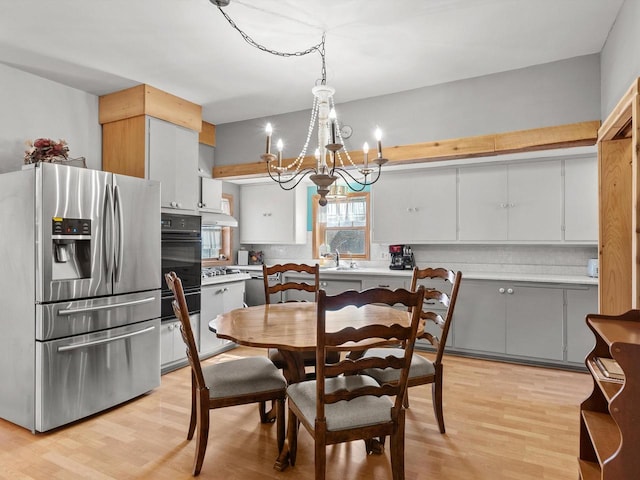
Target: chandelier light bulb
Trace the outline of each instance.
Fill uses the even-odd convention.
[[[270,123],[267,123],[265,130],[267,136],[266,143],[266,154],[270,154],[271,146],[272,127]]]
[[[378,158],[382,158],[382,147],[381,143],[382,135],[380,128],[376,128],[375,135],[377,143],[377,148]]]
[[[364,162],[364,168],[367,169],[368,167],[368,158],[369,146],[367,142],[364,142],[363,146]]]

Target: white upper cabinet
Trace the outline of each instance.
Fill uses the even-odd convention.
[[[560,160],[507,165],[496,165],[461,168],[459,172],[459,240],[464,241],[512,241],[557,242],[562,240],[562,203],[563,187],[561,164]]]
[[[221,212],[223,211],[222,202],[222,181],[215,179],[203,177],[200,177],[200,202],[198,206],[202,211]]]
[[[307,208],[307,189],[301,185],[287,192],[274,183],[255,185],[242,185],[240,192],[240,217],[239,221],[240,233],[240,244],[306,244]]]
[[[418,244],[422,243],[456,241],[456,169],[433,169],[428,171],[396,174],[384,173],[380,180],[372,186],[372,215],[373,241],[379,243],[393,243],[402,242]]]
[[[598,239],[598,176],[597,157],[565,160],[565,241],[583,241],[597,243]]]
[[[148,146],[147,150],[148,172],[148,178],[161,181],[161,208],[196,211],[198,202],[198,132],[152,117],[148,117]]]

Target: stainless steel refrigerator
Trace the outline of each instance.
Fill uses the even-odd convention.
[[[0,210],[3,232],[0,236],[0,255],[3,267],[0,276],[0,384],[0,417],[34,431],[46,431],[98,412],[150,391],[160,384],[160,186],[158,182],[75,167],[44,163],[30,169],[0,175]]]

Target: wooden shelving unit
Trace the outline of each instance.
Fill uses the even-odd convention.
[[[587,367],[593,376],[594,386],[591,394],[580,406],[580,444],[579,465],[580,477],[584,480],[628,480],[640,478],[640,456],[637,451],[640,440],[640,310],[631,310],[623,314],[615,316],[591,314],[587,316],[587,324],[596,337],[596,345],[585,361]],[[625,375],[624,383],[617,383],[603,379],[594,361],[596,357],[612,358],[618,362]]]

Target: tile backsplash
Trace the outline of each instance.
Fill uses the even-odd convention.
[[[587,260],[597,257],[597,245],[479,245],[454,244],[450,245],[412,245],[417,266],[440,266],[465,272],[491,272],[572,275],[587,275]],[[263,250],[264,261],[269,264],[290,262],[303,263],[315,263],[311,251],[311,233],[305,245],[243,245],[247,250]],[[387,267],[390,262],[382,257],[388,250],[388,244],[371,244],[371,261],[357,261],[361,266],[376,267]],[[345,253],[342,258],[349,259]]]

